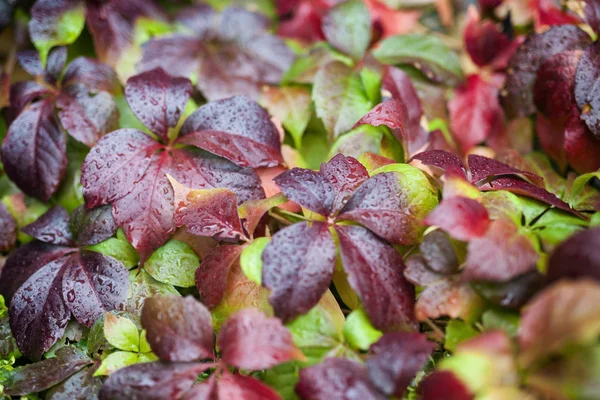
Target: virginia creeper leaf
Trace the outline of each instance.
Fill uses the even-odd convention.
[[[548,263],[547,278],[549,282],[555,282],[561,279],[578,279],[588,277],[600,282],[600,256],[596,250],[600,239],[600,227],[580,232],[560,244],[553,252]]]
[[[68,246],[73,244],[70,230],[69,229],[69,215],[65,209],[57,205],[45,213],[34,222],[22,228],[23,232],[43,242],[56,245]]]
[[[148,259],[144,265],[145,271],[160,282],[180,287],[189,287],[194,286],[194,275],[200,261],[198,257],[190,246],[183,242],[175,240],[170,240],[155,251]]]
[[[200,299],[203,304],[210,309],[212,309],[219,305],[225,292],[228,280],[229,272],[233,264],[239,263],[239,257],[244,247],[233,245],[220,245],[215,248],[203,258],[195,272],[195,283],[198,290]]]
[[[0,252],[5,252],[11,249],[15,245],[16,241],[16,234],[17,226],[16,222],[3,203],[0,203],[0,226],[3,226],[0,229]]]
[[[323,16],[322,29],[326,39],[332,46],[343,53],[347,54],[357,60],[361,59],[369,46],[371,39],[371,17],[369,11],[364,2],[357,0],[348,0],[333,7]]]
[[[457,239],[465,241],[483,236],[487,230],[490,223],[489,215],[485,207],[475,200],[464,197],[458,196],[445,199],[427,216],[423,222],[428,225],[434,225],[439,227]]]
[[[77,243],[84,246],[95,245],[108,239],[116,233],[117,227],[112,215],[111,208],[109,205],[101,206],[89,209],[83,205],[74,210],[69,220],[69,229],[72,233]]]

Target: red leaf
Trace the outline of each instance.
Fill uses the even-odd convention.
[[[594,136],[592,133],[579,118],[579,113],[575,108],[567,122],[564,135],[565,139],[564,144],[567,159],[572,167],[577,171],[581,173],[589,172],[593,172],[600,169],[600,138]]]
[[[600,281],[600,252],[597,251],[600,247],[600,228],[595,228],[576,233],[558,246],[551,255],[548,265],[547,274],[547,280],[550,282],[555,282],[561,279],[579,279],[587,277]]]
[[[300,222],[290,226],[276,233],[264,250],[262,257],[263,263],[262,281],[263,285],[272,291],[269,300],[274,309],[275,314],[285,322],[289,321],[299,315],[307,312],[318,303],[331,282],[336,256],[335,244],[326,223],[313,222],[310,226],[307,222]]]
[[[311,43],[325,39],[321,27],[321,17],[312,1],[301,1],[294,10],[293,15],[291,19],[282,20],[278,27],[277,32],[278,36],[293,38],[304,42]]]
[[[224,295],[227,284],[230,269],[234,263],[239,262],[239,256],[244,247],[235,245],[219,245],[204,257],[195,273],[195,280],[196,286],[199,292],[200,301],[207,307],[211,309],[219,305]]]
[[[428,225],[434,225],[439,227],[447,232],[456,239],[467,241],[484,235],[488,228],[490,221],[488,213],[485,207],[475,200],[468,198],[459,196],[444,199],[427,217],[423,222]]]
[[[496,129],[503,129],[504,123],[504,114],[498,100],[499,89],[484,80],[478,75],[470,75],[467,79],[466,86],[461,86],[456,89],[455,97],[449,101],[448,106],[450,113],[451,126],[456,138],[465,153],[475,145],[484,141],[493,134]]]
[[[553,0],[530,0],[528,4],[530,8],[532,8],[534,13],[534,17],[536,24],[536,28],[547,25],[576,25],[582,22],[576,14],[572,14],[567,11],[563,11],[557,3]]]
[[[335,215],[342,209],[349,199],[362,183],[369,178],[368,172],[363,165],[353,158],[338,154],[326,163],[322,163],[320,167],[320,173],[326,180],[330,182],[334,192],[333,204],[331,214]]]
[[[473,397],[465,384],[452,372],[443,370],[441,371],[436,371],[431,374],[426,376],[420,383],[417,391],[421,400],[437,400],[441,399],[462,400],[471,400]]]
[[[73,245],[72,237],[69,227],[69,215],[65,209],[59,206],[55,206],[41,216],[34,222],[22,228],[21,231],[43,242],[51,244],[68,246]]]
[[[321,173],[306,169],[296,168],[286,171],[273,179],[284,194],[291,200],[308,209],[324,216],[328,216],[332,212],[335,194],[333,185]]]
[[[538,112],[536,115],[536,132],[542,148],[558,165],[559,169],[564,171],[568,163],[564,146],[564,142],[565,124],[564,120],[556,120],[548,119]]]
[[[374,126],[379,126],[384,125],[393,130],[399,130],[401,133],[399,137],[406,136],[405,129],[405,125],[407,118],[407,109],[405,104],[399,100],[392,98],[377,105],[356,123],[354,127],[366,124]]]
[[[539,110],[547,116],[555,119],[568,116],[575,102],[573,93],[577,66],[583,53],[582,50],[572,50],[556,54],[546,59],[541,65],[538,71],[534,87],[534,98],[535,104]]]
[[[469,241],[466,265],[462,277],[464,281],[482,280],[487,281],[506,281],[535,269],[538,255],[530,240],[519,232],[518,227],[509,220],[501,219],[492,222],[485,236]]]
[[[253,377],[225,372],[219,379],[218,388],[218,399],[260,400],[276,400],[281,398],[276,391]]]
[[[413,314],[414,300],[414,288],[407,282],[402,274],[404,269],[402,258],[394,247],[378,238],[366,229],[360,226],[344,225],[337,225],[336,230],[338,234],[342,263],[350,285],[359,296],[370,319],[375,327],[384,331],[399,329],[409,330],[414,329],[416,325]]]
[[[449,170],[451,169],[466,177],[466,168],[458,157],[453,153],[443,150],[431,150],[422,152],[412,157],[410,161],[414,160],[418,160],[425,165],[432,166],[445,170]]]
[[[168,75],[161,67],[129,78],[125,90],[125,95],[132,111],[142,123],[163,140],[168,142],[168,129],[176,126],[187,104],[192,91],[192,84],[187,78],[174,78]]]
[[[6,252],[13,248],[16,242],[16,234],[17,226],[16,222],[5,206],[4,203],[0,203],[0,252]]]
[[[544,180],[539,176],[530,172],[517,169],[493,159],[473,154],[468,155],[468,163],[471,174],[471,182],[475,184],[479,184],[493,177],[498,177],[516,175],[531,182],[533,184],[540,187],[544,187]]]
[[[377,0],[365,0],[365,2],[370,11],[375,29],[381,29],[381,37],[384,38],[389,36],[405,34],[410,32],[417,23],[420,18],[422,13],[417,10],[397,10],[388,6],[385,1]]]
[[[162,360],[173,361],[189,361],[212,358],[214,345],[212,319],[208,309],[192,297],[164,296],[146,298],[142,311],[141,318],[142,327],[146,329],[147,339],[152,349]]]
[[[504,53],[516,50],[512,42],[508,36],[500,30],[498,26],[489,20],[481,21],[480,16],[475,6],[469,6],[467,13],[467,19],[463,34],[466,49],[474,63],[480,67],[490,65],[497,69],[506,68],[506,64],[497,66],[499,58],[504,58],[507,62],[509,57],[505,57]]]
[[[220,329],[217,342],[222,356],[222,360],[231,366],[249,371],[268,369],[285,362],[296,360],[305,360],[304,356],[294,343],[292,336],[279,319],[273,317],[269,318],[256,309],[249,308],[240,311],[228,318]]]

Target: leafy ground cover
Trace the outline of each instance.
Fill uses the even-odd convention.
[[[600,395],[600,27],[600,0],[240,0],[195,2],[128,0],[0,0],[0,395],[4,399],[202,400],[265,399],[418,399],[427,400],[598,399]]]

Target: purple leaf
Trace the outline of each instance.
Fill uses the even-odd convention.
[[[29,103],[49,97],[53,96],[53,91],[48,86],[40,84],[34,81],[23,81],[14,83],[10,87],[10,105],[9,109],[11,118],[15,119],[18,115]]]
[[[44,68],[39,57],[39,53],[35,50],[24,50],[16,53],[17,60],[20,66],[29,74],[35,77],[37,76],[41,76],[45,73]]]
[[[109,205],[101,206],[89,209],[82,205],[74,210],[69,221],[69,228],[75,238],[76,242],[79,246],[87,246],[99,243],[113,236],[118,228],[112,216],[112,207]]]
[[[218,345],[224,362],[231,366],[249,371],[268,369],[283,363],[294,360],[305,360],[304,356],[294,343],[292,336],[279,319],[272,317],[267,317],[261,312],[255,309],[249,308],[240,311],[228,318],[219,331],[218,340]]]
[[[173,361],[189,361],[212,358],[214,345],[212,320],[208,309],[192,297],[165,296],[167,297],[154,297],[146,299],[142,311],[141,319],[142,325],[147,331],[147,339],[152,349],[162,360]]]
[[[596,32],[600,32],[600,3],[595,0],[585,0],[584,3],[583,13],[585,22]]]
[[[600,254],[598,250],[600,247],[600,228],[594,228],[576,233],[558,246],[551,255],[548,265],[547,274],[547,281],[554,282],[560,279],[580,279],[588,276],[600,282]]]
[[[411,330],[416,327],[413,310],[414,306],[414,288],[405,279],[403,275],[404,265],[402,258],[394,247],[378,238],[366,229],[359,226],[337,225],[336,230],[338,234],[342,263],[350,285],[359,296],[371,321],[376,328],[387,331],[398,329]]]
[[[577,67],[575,78],[574,96],[578,106],[582,113],[581,117],[585,122],[588,127],[598,139],[600,136],[600,99],[596,93],[600,84],[600,44],[595,42],[586,48]]]
[[[233,264],[239,261],[239,256],[244,247],[235,245],[220,245],[215,248],[203,258],[198,268],[195,273],[195,281],[199,294],[200,300],[204,305],[210,309],[217,307],[223,298],[227,285],[229,272]]]
[[[458,172],[462,172],[466,177],[466,169],[461,160],[457,156],[452,153],[448,152],[444,150],[430,150],[418,154],[412,157],[411,161],[414,160],[418,160],[425,165],[437,167],[444,170],[448,170],[452,169]]]
[[[418,333],[395,332],[386,334],[370,347],[369,351],[371,355],[367,360],[366,364],[368,375],[375,386],[383,393],[387,395],[393,395],[401,398],[407,388],[418,372],[422,370],[429,358],[430,354],[436,346],[422,334]]]
[[[471,182],[475,184],[479,184],[490,178],[495,177],[515,175],[527,180],[533,184],[540,187],[544,187],[544,179],[535,174],[513,168],[505,164],[487,157],[472,154],[468,156],[468,163],[471,174]]]
[[[157,362],[136,364],[116,371],[106,380],[100,392],[99,400],[153,400],[180,399],[195,383],[200,373],[209,368],[211,364],[189,363],[169,363]]]
[[[172,78],[161,67],[129,78],[125,90],[125,95],[133,112],[141,122],[164,141],[168,142],[168,129],[176,126],[187,104],[192,91],[191,82],[185,78]]]
[[[65,137],[54,116],[54,109],[52,101],[47,100],[33,104],[20,113],[17,119],[13,121],[3,142],[0,150],[5,172],[26,194],[37,197],[43,201],[48,201],[52,195],[57,189],[65,173],[67,161]]]
[[[46,64],[45,78],[47,82],[53,83],[57,82],[60,78],[67,60],[67,46],[62,46],[60,47],[55,47],[49,52]]]
[[[127,298],[129,286],[129,273],[120,261],[96,252],[82,250],[69,256],[63,277],[62,292],[65,303],[79,323],[91,329],[95,321],[108,311],[121,308]]]
[[[505,282],[472,282],[466,287],[472,287],[482,297],[492,304],[513,309],[519,309],[525,305],[530,298],[543,288],[546,282],[545,277],[536,269]]]
[[[434,272],[445,275],[452,274],[458,272],[459,262],[452,242],[448,235],[439,230],[436,230],[427,234],[419,246],[421,253],[427,264],[427,267]]]
[[[457,196],[444,199],[427,217],[423,222],[428,225],[434,225],[449,233],[453,237],[460,240],[467,241],[484,235],[488,228],[490,221],[487,209],[477,201],[466,197]]]
[[[275,126],[271,121],[267,112],[254,101],[244,96],[238,96],[212,102],[201,107],[188,117],[181,129],[181,137],[178,142],[199,147],[205,150],[228,159],[238,165],[243,166],[249,166],[253,168],[275,166],[283,161],[280,150],[280,143],[279,134]]]
[[[111,93],[119,92],[121,87],[117,76],[111,67],[94,59],[86,57],[79,57],[70,62],[62,79],[62,84],[64,88],[75,84],[84,84],[88,89],[96,91],[105,91]]]
[[[441,399],[464,400],[471,400],[473,397],[468,388],[453,372],[442,370],[440,371],[436,371],[431,374],[426,376],[420,383],[417,391],[421,400],[437,400]]]
[[[69,214],[65,209],[59,206],[55,206],[45,213],[34,222],[22,228],[21,231],[43,242],[56,245],[71,246],[73,245],[72,235],[69,228]]]
[[[366,168],[354,158],[338,154],[326,163],[322,163],[320,169],[320,174],[330,183],[333,188],[334,198],[331,213],[333,215],[337,214],[344,206],[348,200],[361,184],[369,178]]]
[[[46,395],[46,400],[97,400],[103,383],[102,378],[93,376],[94,368],[87,368],[76,373],[61,383],[53,387]]]
[[[259,400],[276,400],[281,398],[276,391],[257,379],[250,376],[246,376],[238,374],[232,374],[226,371],[220,378],[218,386],[218,399],[232,399],[249,400],[254,399]],[[206,397],[204,398],[208,399],[211,397]],[[194,397],[195,400],[199,399]]]
[[[275,177],[274,181],[281,190],[289,199],[306,208],[321,215],[326,216],[330,215],[332,211],[335,199],[334,186],[326,179],[322,173],[307,169],[293,168]]]
[[[296,388],[296,392],[302,399],[323,400],[384,400],[386,397],[379,393],[370,381],[368,377],[366,368],[361,364],[355,361],[341,358],[326,358],[322,363],[306,368],[300,369],[300,378]]]
[[[17,225],[16,222],[5,206],[4,203],[0,203],[0,252],[6,252],[13,248],[16,242]]]
[[[290,226],[276,233],[264,250],[262,257],[263,261],[262,281],[263,285],[272,291],[269,300],[274,309],[275,315],[287,322],[299,315],[307,312],[318,303],[331,282],[336,256],[335,245],[327,224],[315,222],[310,225],[306,222],[302,222]]]
[[[12,396],[23,395],[40,392],[45,390],[59,383],[92,362],[85,354],[69,346],[60,348],[56,352],[56,356],[36,363],[26,365],[19,367],[11,372],[7,381],[3,383],[4,387],[4,394]]]

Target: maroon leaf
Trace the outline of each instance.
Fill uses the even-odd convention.
[[[355,124],[355,127],[366,124],[377,126],[385,125],[394,131],[394,133],[398,132],[399,133],[394,135],[401,140],[408,136],[406,124],[408,124],[408,115],[407,106],[400,100],[393,98],[378,104],[374,107]]]
[[[39,84],[39,83],[32,81],[23,81],[14,83],[10,87],[10,92],[9,96],[10,102],[10,107],[9,109],[11,118],[16,118],[21,111],[30,103],[50,96],[53,94],[52,90],[48,86]]]
[[[479,14],[475,7],[469,7],[467,14],[467,21],[463,33],[465,48],[474,63],[480,67],[488,65],[500,69],[506,67],[506,64],[501,65],[508,60],[507,53],[511,54],[515,49],[514,44],[506,34],[502,32],[496,24],[489,20],[481,21]]]
[[[110,205],[101,206],[89,209],[82,205],[74,210],[69,221],[69,228],[75,238],[77,244],[81,246],[87,246],[99,243],[113,236],[117,230],[117,226],[112,215],[112,209]]]
[[[117,76],[111,67],[94,59],[86,57],[79,57],[70,62],[62,79],[62,84],[64,88],[75,84],[84,84],[88,89],[96,91],[105,91],[111,93],[119,92],[121,87]]]
[[[289,331],[284,326],[279,319],[273,317],[269,318],[256,309],[249,308],[240,311],[228,318],[219,331],[218,344],[223,360],[229,365],[245,370],[257,370],[268,369],[282,363],[294,360],[304,360],[303,354],[296,346]]]
[[[600,227],[576,233],[558,246],[551,255],[548,265],[547,274],[547,281],[554,282],[560,279],[575,279],[587,277],[600,281],[600,254],[598,251],[600,244]]]
[[[72,236],[69,227],[69,214],[65,209],[59,206],[55,206],[45,213],[34,222],[22,228],[21,231],[43,242],[56,245],[68,246],[73,245]]]
[[[322,163],[320,169],[321,175],[330,183],[333,188],[334,194],[333,204],[331,214],[335,215],[342,209],[348,200],[360,185],[369,178],[368,172],[363,165],[353,158],[338,154],[326,163]]]
[[[195,281],[201,302],[210,309],[212,309],[219,305],[224,295],[227,284],[230,269],[234,263],[239,262],[239,256],[244,247],[233,245],[220,245],[215,248],[203,258],[198,268],[195,273]]]
[[[414,329],[416,325],[413,312],[414,304],[414,288],[405,279],[403,275],[404,266],[401,255],[392,246],[378,238],[366,229],[359,226],[337,225],[336,230],[338,234],[342,263],[350,285],[359,296],[368,315],[374,326],[381,330]]]
[[[60,47],[56,47],[51,50],[48,55],[45,72],[45,77],[46,81],[53,83],[59,80],[62,74],[65,64],[67,60],[67,46],[62,46]]]
[[[506,281],[535,269],[538,255],[529,239],[518,231],[518,227],[510,221],[505,219],[500,219],[492,222],[486,234],[469,242],[466,264],[462,277],[466,281],[478,280],[491,281]]]
[[[469,285],[482,297],[491,303],[507,308],[520,309],[534,295],[545,286],[545,276],[536,270],[533,270],[529,272],[512,279],[506,282],[471,282]]]
[[[444,199],[427,217],[423,222],[428,225],[434,225],[439,227],[455,238],[460,240],[467,241],[484,235],[488,228],[490,221],[488,213],[485,207],[475,200],[468,198],[459,196]]]
[[[439,230],[436,230],[427,234],[419,246],[421,253],[427,264],[428,268],[437,273],[446,275],[458,272],[459,263],[454,246],[448,235]]]
[[[371,355],[367,360],[366,364],[368,375],[375,386],[383,393],[387,395],[393,395],[401,398],[407,388],[418,372],[422,370],[429,358],[430,353],[434,350],[435,344],[428,341],[424,335],[417,333],[394,332],[386,334],[370,347],[369,351]]]
[[[584,18],[585,22],[596,32],[600,31],[600,4],[595,0],[584,0],[584,6],[583,10]]]
[[[560,170],[565,170],[568,162],[566,158],[566,153],[564,147],[564,140],[565,124],[564,120],[554,120],[545,118],[539,111],[536,115],[536,132],[542,148],[557,164]]]
[[[297,168],[293,168],[275,177],[274,181],[285,195],[291,200],[308,209],[324,216],[330,215],[332,211],[335,198],[334,187],[321,173],[306,169]]]
[[[431,374],[426,376],[420,383],[417,391],[421,400],[437,400],[441,399],[464,400],[471,400],[473,397],[467,387],[453,372],[441,370],[442,371],[436,371]]]
[[[578,64],[583,53],[582,50],[572,50],[556,54],[546,59],[541,65],[538,71],[534,87],[534,102],[538,109],[547,116],[554,118],[567,117],[575,103],[574,95],[575,77]]]
[[[100,400],[153,400],[176,399],[182,398],[197,380],[199,374],[210,367],[210,364],[190,363],[179,362],[175,363],[159,362],[137,364],[115,371],[105,382],[99,394]]]
[[[306,222],[301,222],[290,226],[276,233],[264,250],[262,257],[263,261],[262,281],[263,285],[272,291],[269,301],[278,317],[287,322],[299,315],[307,312],[318,303],[331,282],[336,256],[335,245],[327,224],[316,222],[310,224]]]
[[[6,252],[13,248],[16,242],[16,236],[17,226],[16,222],[3,203],[0,203],[0,252]]]
[[[22,366],[11,372],[8,381],[3,383],[4,387],[4,393],[11,396],[24,395],[43,391],[59,383],[92,362],[85,354],[69,346],[60,348],[56,352],[56,356],[39,362]]]
[[[340,358],[326,358],[322,363],[306,368],[300,369],[300,378],[296,388],[296,392],[302,399],[323,400],[381,400],[387,398],[381,395],[369,380],[366,368],[360,363],[346,359]]]
[[[161,67],[129,78],[125,90],[125,95],[133,112],[144,125],[166,142],[168,138],[168,129],[176,126],[184,110],[192,91],[191,82],[185,78],[172,78]]]
[[[9,177],[26,194],[37,197],[47,202],[57,189],[65,173],[67,161],[65,136],[58,125],[53,113],[54,109],[52,101],[45,100],[31,105],[29,108],[20,113],[16,120],[12,122],[0,150],[4,169]]]
[[[574,109],[572,114],[567,121],[564,134],[564,147],[567,159],[572,167],[580,173],[593,172],[600,169],[600,138],[593,135],[584,123],[580,120],[580,116],[578,110]]]
[[[283,161],[280,150],[280,143],[279,134],[266,111],[251,99],[243,96],[238,96],[209,103],[196,110],[186,121],[182,127],[180,143],[193,145],[228,159],[238,165],[243,166],[249,166],[254,168],[275,166]]]
[[[281,398],[276,391],[253,377],[225,372],[219,379],[218,390],[218,398],[221,399],[266,400],[276,400]],[[211,397],[204,397],[207,399]]]
[[[501,94],[501,102],[509,118],[513,118],[530,115],[535,111],[533,100],[533,88],[537,72],[542,63],[548,58],[556,54],[569,50],[584,49],[590,42],[590,37],[583,31],[573,25],[554,26],[542,33],[530,36],[519,48],[509,62],[507,79],[504,90]]]
[[[71,255],[65,265],[66,269],[63,276],[62,291],[65,303],[79,323],[91,328],[96,320],[108,311],[121,308],[127,298],[129,286],[129,273],[120,261],[96,252],[82,250]]]
[[[492,177],[497,177],[511,175],[517,175],[529,181],[535,185],[540,187],[544,187],[544,180],[539,176],[530,172],[516,169],[498,161],[485,157],[474,154],[468,155],[468,163],[471,174],[471,182],[475,184],[480,183]]]
[[[422,163],[429,166],[434,166],[444,170],[454,170],[460,173],[461,171],[466,177],[466,169],[461,160],[454,154],[444,150],[430,150],[418,154],[412,157],[411,161],[414,160],[418,160]]]
[[[11,301],[9,310],[11,330],[15,338],[20,351],[29,358],[35,361],[40,360],[42,356],[63,334],[71,316],[71,312],[63,300],[62,291],[62,285],[63,275],[68,263],[68,257],[64,257],[48,263],[32,274],[27,280],[16,292]]]
[[[93,376],[94,368],[87,368],[74,374],[66,380],[52,388],[47,395],[47,400],[97,400],[100,391],[103,383],[102,378]]]
[[[200,303],[191,296],[183,297],[170,296],[166,297],[154,297],[146,299],[142,311],[141,319],[142,325],[147,331],[147,339],[152,349],[161,359],[171,361],[190,361],[201,359],[212,358],[214,343],[212,322],[210,312]]]
[[[17,60],[20,66],[29,74],[35,77],[43,75],[45,71],[40,59],[39,54],[36,50],[24,50],[16,53]]]

